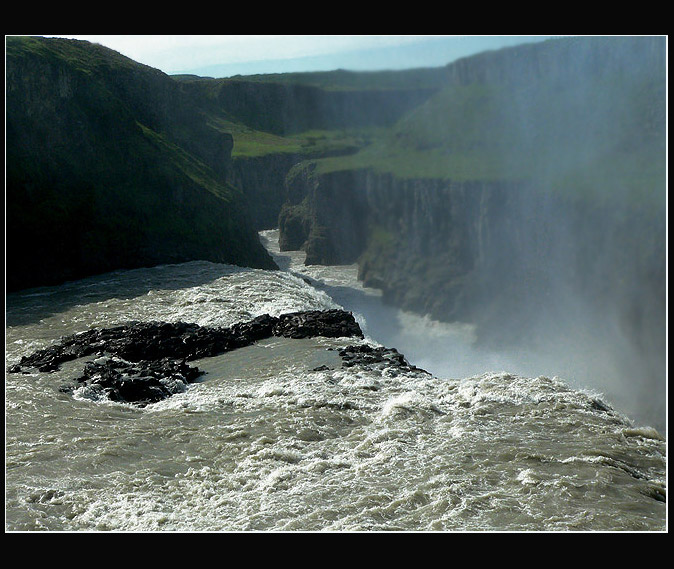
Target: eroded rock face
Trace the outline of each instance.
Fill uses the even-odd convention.
[[[184,322],[132,322],[111,328],[93,329],[62,338],[61,342],[22,358],[20,362],[7,370],[12,373],[27,371],[54,372],[62,363],[97,354],[97,359],[86,363],[81,377],[77,378],[78,382],[113,401],[126,402],[143,406],[163,399],[183,390],[203,374],[197,367],[188,365],[187,361],[219,355],[273,336],[293,338],[328,337],[363,337],[362,331],[351,313],[336,309],[324,311],[304,311],[286,314],[276,317],[264,314],[248,322],[237,323],[228,328],[206,327]]]

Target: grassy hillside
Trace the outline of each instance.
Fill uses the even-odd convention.
[[[230,106],[223,99],[221,91],[232,82],[243,82],[249,86],[256,81],[263,82],[255,76],[246,77],[245,81],[207,78],[192,76],[172,76],[207,115],[209,124],[213,129],[231,134],[233,138],[232,159],[258,157],[279,154],[294,154],[299,156],[314,157],[324,155],[352,153],[369,143],[376,129],[356,126],[347,128],[313,128],[291,133],[274,132],[265,127],[279,121],[273,115],[283,113],[283,104],[281,99],[277,100],[276,108],[268,105],[268,101],[261,100],[254,87],[250,90],[250,100],[245,107],[241,102]],[[264,76],[264,82],[276,84],[294,82],[289,76],[283,75]],[[266,114],[269,118],[263,121],[259,118],[259,114]]]
[[[485,81],[478,76],[474,82],[467,80],[449,85],[403,117],[376,143],[352,156],[326,159],[318,165],[322,172],[366,167],[408,178],[441,178],[458,181],[487,180],[533,180],[559,192],[584,195],[609,186],[640,199],[644,198],[644,188],[658,188],[662,199],[665,180],[665,112],[666,104],[664,68],[655,71],[632,67],[627,61],[625,66],[590,75],[541,76],[518,83],[515,77],[495,83]]]
[[[233,77],[225,81],[240,81],[264,83],[278,83],[310,86],[332,91],[345,90],[426,89],[440,89],[447,83],[447,77],[443,67],[388,71],[351,71],[342,69],[322,72],[304,72],[239,76]]]

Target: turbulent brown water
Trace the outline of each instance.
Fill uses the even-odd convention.
[[[208,373],[184,392],[143,408],[91,399],[85,390],[65,391],[84,363],[74,360],[55,373],[6,374],[6,531],[30,531],[666,531],[666,442],[658,430],[634,422],[601,394],[572,386],[561,378],[488,371],[490,362],[473,362],[476,371],[463,378],[386,369],[343,368],[336,349],[354,343],[353,338],[271,339],[226,354],[192,363]],[[279,254],[274,231],[261,235],[286,270],[273,272],[201,262],[111,273],[75,282],[8,295],[6,313],[6,365],[73,332],[134,320],[182,321],[225,326],[263,314],[340,307],[353,311],[367,336],[363,343],[398,347],[412,363],[423,368],[422,345],[439,341],[460,358],[460,346],[470,344],[471,327],[445,327],[383,307],[375,291],[364,289],[355,281],[355,267],[301,267],[302,253]]]

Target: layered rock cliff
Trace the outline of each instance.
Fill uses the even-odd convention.
[[[268,155],[249,157],[239,157],[234,160],[228,176],[229,181],[237,187],[244,189],[252,222],[257,230],[276,228],[278,224],[278,216],[284,200],[284,186],[287,173],[296,164],[301,161],[302,157],[296,154],[277,153]]]
[[[217,103],[230,114],[249,126],[256,129],[282,135],[312,130],[339,129],[369,126],[389,126],[405,113],[429,98],[438,89],[416,87],[380,89],[325,89],[310,85],[242,80],[222,80],[217,83]],[[201,88],[203,84],[194,84],[194,88]]]
[[[487,51],[457,60],[446,66],[444,76],[446,84],[530,84],[544,79],[560,84],[576,80],[580,77],[625,72],[628,68],[630,73],[648,74],[655,70],[660,74],[667,60],[663,36],[577,36],[520,45],[493,51]]]
[[[641,343],[657,342],[662,348],[665,300],[665,210],[654,211],[649,205],[620,203],[593,205],[544,192],[534,186],[519,182],[454,182],[435,179],[403,179],[365,169],[319,174],[311,161],[296,167],[288,177],[288,198],[279,219],[281,249],[290,250],[305,249],[308,264],[359,264],[359,276],[366,285],[381,289],[386,300],[399,307],[442,320],[480,323],[482,339],[498,341],[535,334],[536,323],[545,312],[554,318],[556,309],[571,298],[586,302],[606,317],[617,317]]]

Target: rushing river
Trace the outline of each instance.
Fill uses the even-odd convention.
[[[65,389],[82,370],[82,361],[72,361],[54,373],[6,373],[6,530],[11,531],[628,531],[666,531],[666,440],[656,429],[634,422],[602,396],[557,378],[490,371],[490,361],[474,361],[470,326],[444,326],[383,306],[377,293],[357,284],[355,267],[304,267],[302,252],[279,253],[273,230],[261,236],[284,270],[265,271],[201,262],[110,273],[54,287],[33,289],[6,296],[6,366],[75,332],[136,320],[182,321],[224,327],[265,313],[276,315],[299,310],[341,308],[352,311],[366,335],[364,343],[397,347],[414,364],[434,374],[343,367],[335,349],[362,341],[351,338],[271,339],[220,356],[191,362],[207,373],[182,393],[143,408],[91,399],[82,391]],[[440,375],[430,354],[441,349],[466,375]]]

